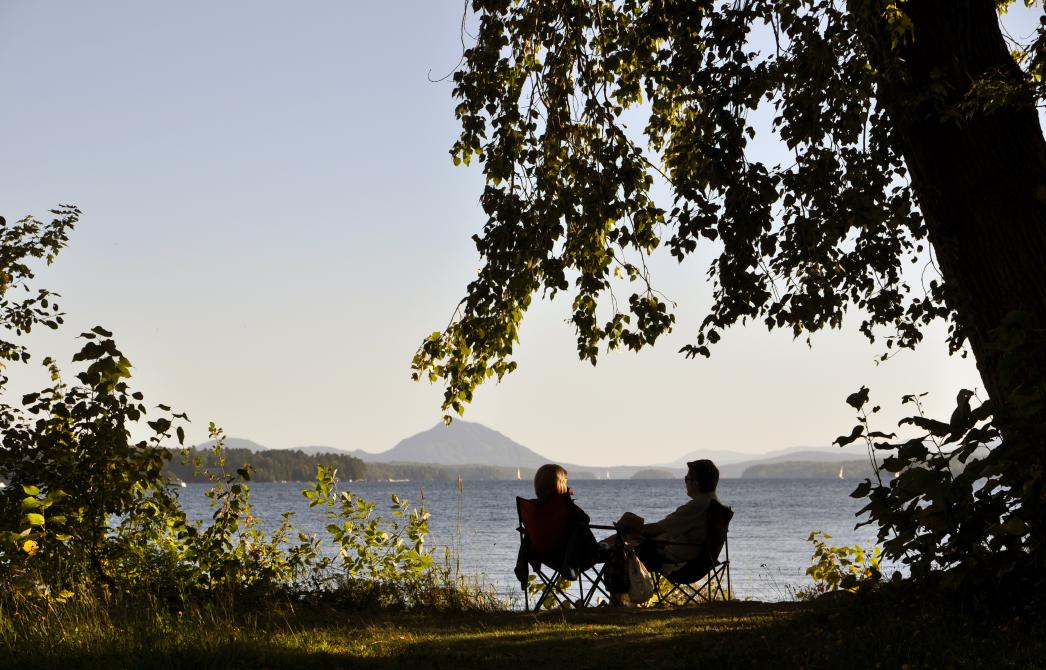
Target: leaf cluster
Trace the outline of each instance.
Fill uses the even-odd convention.
[[[989,402],[975,404],[976,397],[970,390],[960,390],[952,415],[945,421],[925,416],[920,395],[906,395],[901,402],[915,406],[917,413],[900,421],[921,431],[907,440],[872,430],[863,409],[870,395],[864,387],[847,401],[861,412],[860,421],[850,434],[836,439],[842,445],[861,438],[869,447],[869,456],[881,469],[896,474],[889,482],[864,480],[851,495],[868,500],[860,513],[868,516],[862,524],[876,524],[886,558],[905,565],[912,578],[935,581],[953,589],[1007,585],[1043,585],[1042,568],[1046,550],[1046,532],[1042,521],[1046,516],[1046,456],[1046,383],[1033,372],[1041,369],[1046,349],[1046,333],[1033,327],[1027,314],[1011,313],[996,333],[993,347],[998,351],[1003,379],[1014,390],[1005,405],[996,408]]]
[[[271,598],[330,598],[373,606],[458,605],[489,604],[488,594],[460,587],[437,567],[426,544],[429,514],[394,496],[388,517],[372,502],[338,489],[334,467],[319,466],[315,484],[304,492],[312,506],[327,507],[331,543],[293,528],[293,512],[284,512],[276,529],[266,532],[251,503],[252,467],[227,465],[224,433],[212,423],[209,431],[216,444],[205,459],[198,450],[181,449],[182,463],[194,469],[194,477],[209,482],[210,520],[190,522],[181,506],[177,487],[169,477],[172,441],[183,442],[186,417],[164,405],[148,409],[142,395],[129,387],[130,364],[105,329],[98,327],[82,335],[86,343],[73,359],[84,367],[73,386],[65,385],[55,363],[45,359],[54,385],[24,397],[20,408],[0,404],[0,477],[6,484],[0,492],[0,605],[61,604],[78,595],[134,597],[144,592],[179,609],[190,601],[261,602]],[[147,439],[131,438],[147,428]]]
[[[30,290],[29,282],[35,277],[34,262],[41,260],[49,266],[67,242],[69,233],[78,221],[81,211],[74,206],[64,205],[51,211],[55,218],[46,225],[29,215],[11,225],[0,215],[0,329],[12,331],[18,336],[28,333],[38,324],[55,330],[63,321],[63,315],[54,299],[57,295],[45,289]],[[4,361],[29,361],[29,353],[24,346],[0,336],[0,371]],[[0,389],[6,380],[0,373]]]
[[[461,412],[480,382],[515,370],[512,356],[522,318],[535,294],[571,293],[579,357],[595,363],[602,347],[640,349],[674,328],[673,304],[653,286],[646,260],[659,248],[683,262],[704,241],[718,251],[708,270],[714,302],[684,354],[706,356],[725,328],[752,320],[799,335],[840,326],[849,308],[861,311],[861,331],[871,340],[885,330],[887,348],[915,346],[923,326],[935,318],[954,316],[926,255],[926,230],[914,198],[895,125],[882,100],[883,83],[904,75],[903,48],[912,38],[912,25],[901,3],[822,0],[749,0],[734,3],[583,0],[553,3],[474,0],[478,30],[453,81],[461,133],[451,152],[456,163],[480,162],[487,181],[480,202],[487,219],[475,242],[483,263],[447,328],[426,338],[413,359],[414,377],[445,381],[444,409]],[[1001,104],[1028,104],[1040,62],[1028,57],[1019,81],[1006,80],[1021,93],[1002,100],[989,82],[975,82],[970,91],[929,91],[897,108],[933,108],[961,123],[967,114]],[[754,146],[766,140],[777,143],[790,158],[775,163],[755,157]],[[913,288],[905,271],[925,263],[931,280]],[[671,202],[660,202],[653,196],[658,183],[668,186]],[[953,323],[952,347],[958,349],[965,335]],[[870,25],[887,36],[887,45],[876,43]],[[1041,53],[1041,30],[1030,52]],[[625,301],[615,294],[624,285],[630,293]]]
[[[852,592],[877,583],[881,577],[881,548],[877,546],[870,549],[865,549],[859,545],[849,546],[831,546],[827,541],[831,539],[831,535],[818,531],[813,531],[806,540],[814,545],[811,565],[805,572],[813,579],[813,586],[796,592],[796,596],[801,600],[813,599],[822,594],[841,589]]]

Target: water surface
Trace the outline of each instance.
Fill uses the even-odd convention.
[[[864,527],[855,531],[856,513],[864,503],[849,497],[857,482],[845,480],[802,480],[724,479],[719,484],[718,497],[735,511],[728,537],[733,587],[737,596],[769,601],[791,599],[791,590],[812,583],[805,574],[813,548],[806,540],[811,531],[820,530],[832,534],[832,544],[874,544],[874,528]],[[527,481],[466,481],[460,496],[454,482],[354,482],[341,485],[384,506],[392,492],[418,505],[423,490],[425,506],[432,516],[430,546],[449,549],[451,558],[462,571],[493,585],[504,597],[517,598],[520,589],[511,574],[519,544],[515,506],[515,496],[532,497],[532,484]],[[686,500],[683,480],[572,480],[577,502],[597,524],[610,524],[625,511],[632,511],[652,522],[666,515]],[[253,483],[252,494],[256,514],[270,527],[276,524],[282,511],[296,511],[295,527],[325,537],[326,519],[319,510],[309,510],[300,483]],[[182,500],[191,518],[210,517],[204,484],[190,484],[182,490]]]

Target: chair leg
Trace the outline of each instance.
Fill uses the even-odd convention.
[[[545,586],[538,600],[535,604],[533,612],[540,610],[542,606],[551,594],[558,604],[560,603],[560,599],[554,595],[557,590],[556,584],[560,578],[560,574],[557,570],[550,579],[541,571],[536,571],[539,578],[544,582]]]
[[[654,583],[654,589],[657,600],[657,604],[661,605],[665,604],[665,597],[661,590],[661,585],[663,577],[661,573],[652,571],[651,576]]]
[[[590,577],[590,587],[586,596],[584,593],[584,589],[582,589],[582,606],[589,606],[594,595],[598,591],[604,595],[609,599],[612,596],[602,587],[606,566],[604,563],[594,577]],[[579,582],[581,577],[579,574]]]

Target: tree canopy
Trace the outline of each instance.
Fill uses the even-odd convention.
[[[483,262],[448,327],[425,338],[413,360],[414,377],[445,381],[444,409],[461,413],[482,381],[510,373],[521,320],[535,295],[571,294],[579,356],[595,363],[602,347],[641,349],[671,329],[676,319],[651,277],[646,260],[660,248],[684,262],[703,242],[719,245],[708,271],[714,301],[684,354],[706,356],[728,326],[756,321],[800,335],[841,325],[846,311],[857,308],[866,337],[885,336],[886,349],[914,346],[933,319],[948,319],[952,352],[969,344],[990,401],[972,406],[973,391],[963,389],[949,421],[928,418],[915,395],[903,397],[918,413],[901,421],[924,432],[910,438],[872,429],[866,387],[846,399],[859,412],[857,425],[836,443],[864,440],[878,475],[855,489],[889,559],[905,564],[910,576],[967,592],[1046,593],[1046,511],[1046,206],[1046,146],[1037,110],[1046,95],[1046,17],[1024,45],[1001,31],[999,16],[1013,0],[472,0],[479,28],[454,77],[461,134],[451,150],[455,162],[483,164],[485,226],[473,237]],[[761,133],[784,147],[789,158],[774,162],[755,149]],[[627,305],[614,293],[629,283]],[[655,196],[662,182],[670,193],[666,201]],[[885,482],[878,468],[899,474]]]
[[[472,0],[479,28],[453,79],[461,134],[451,151],[455,162],[480,161],[486,182],[480,202],[488,220],[474,239],[483,263],[448,328],[425,339],[413,360],[414,376],[446,382],[444,409],[460,412],[483,380],[511,372],[519,325],[534,295],[571,294],[579,356],[595,363],[601,347],[638,349],[655,342],[676,321],[670,305],[658,292],[644,260],[661,247],[683,262],[703,240],[718,242],[718,255],[708,268],[714,302],[684,354],[707,356],[725,327],[754,320],[798,335],[840,325],[848,309],[860,309],[860,329],[870,340],[882,333],[887,348],[915,346],[924,325],[937,318],[949,318],[953,351],[969,340],[990,395],[1000,394],[991,334],[1009,312],[1027,312],[1036,326],[1046,325],[1046,288],[1040,262],[1046,255],[1046,148],[1034,107],[1042,98],[1046,39],[1041,25],[1029,44],[1007,43],[996,18],[1009,1],[751,0],[568,0],[553,3],[516,0]],[[751,150],[759,133],[770,133],[788,149],[789,160],[770,165]],[[913,287],[906,276],[922,276],[927,242],[932,246],[930,277]],[[658,181],[670,188],[671,202],[658,202],[653,194]],[[631,285],[627,302],[614,295],[624,281]],[[642,132],[627,124],[642,116]]]

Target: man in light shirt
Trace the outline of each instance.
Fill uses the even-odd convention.
[[[663,519],[652,523],[644,523],[642,518],[627,512],[618,522],[619,529],[625,534],[641,540],[635,549],[636,555],[649,569],[670,573],[678,566],[699,557],[702,543],[706,541],[708,509],[712,501],[718,501],[716,490],[719,479],[719,471],[711,460],[703,459],[687,463],[688,470],[685,480],[687,495],[691,498]]]

